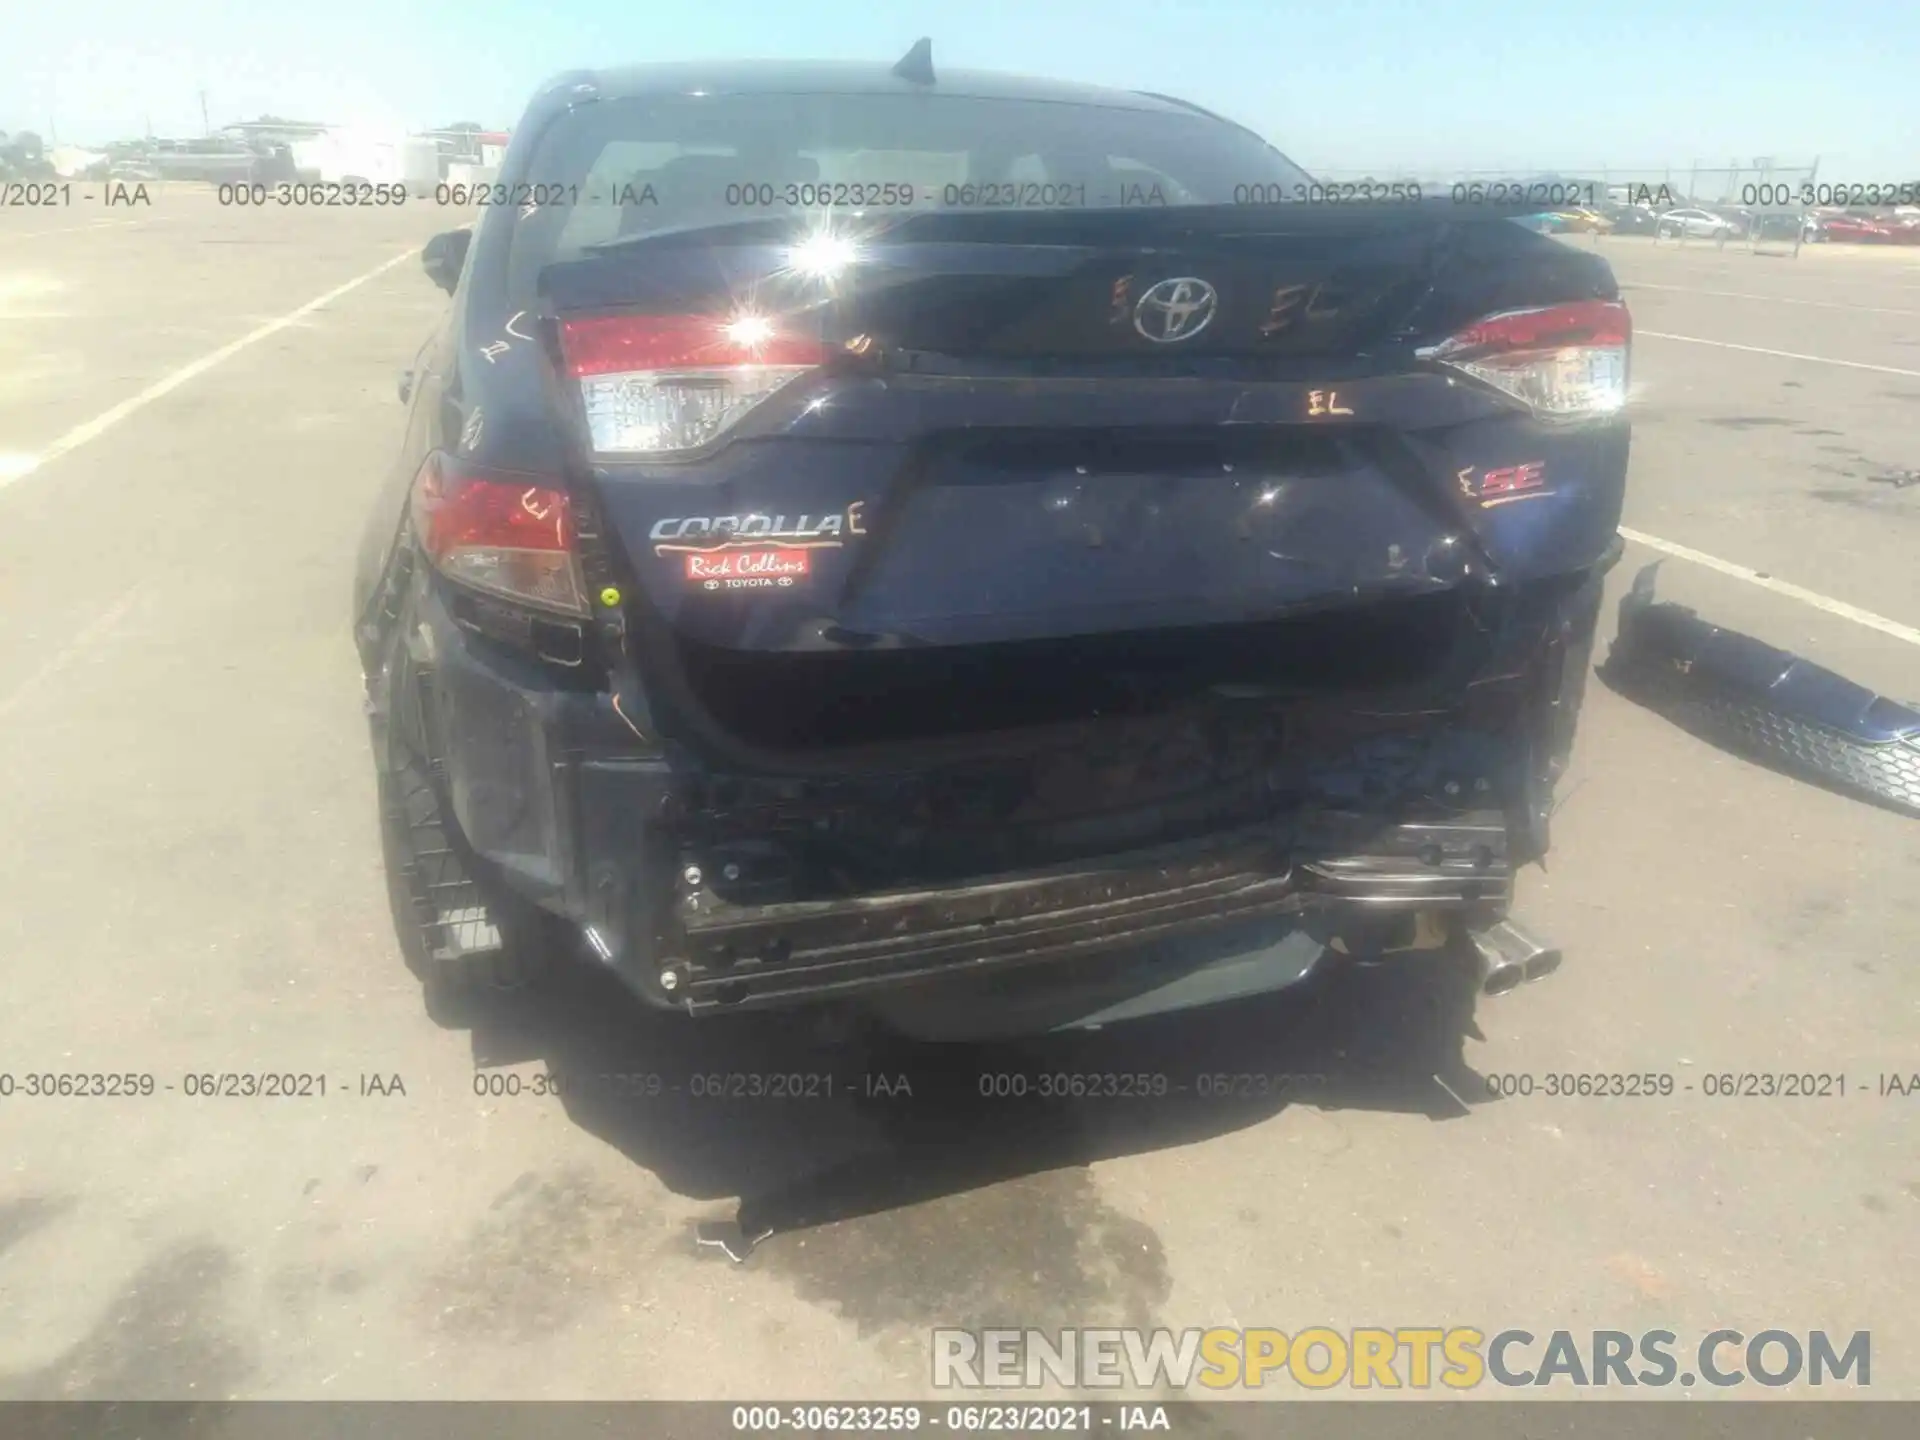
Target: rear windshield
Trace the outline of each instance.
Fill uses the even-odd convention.
[[[526,177],[536,203],[515,211],[511,286],[528,294],[539,269],[613,240],[778,215],[883,214],[933,209],[1102,208],[1137,205],[1191,206],[1232,203],[1247,185],[1308,183],[1308,175],[1250,133],[1206,116],[1052,102],[913,94],[762,94],[746,96],[633,98],[589,106],[556,124]]]

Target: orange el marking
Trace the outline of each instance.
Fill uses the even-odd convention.
[[[1314,390],[1309,393],[1309,405],[1308,412],[1309,416],[1334,415],[1351,415],[1354,411],[1339,405],[1337,391],[1328,391]]]
[[[1298,309],[1306,298],[1309,286],[1305,284],[1296,284],[1275,289],[1268,319],[1261,326],[1261,334],[1270,338],[1289,328],[1294,320],[1293,312]]]

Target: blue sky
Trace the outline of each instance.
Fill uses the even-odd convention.
[[[1180,94],[1246,123],[1316,170],[1614,169],[1773,155],[1785,164],[1821,155],[1823,180],[1920,181],[1920,5],[1910,0],[1626,0],[1438,3],[1428,0],[981,0],[571,0],[559,5],[528,0],[325,0],[17,0],[0,34],[0,127],[93,142],[141,133],[198,134],[202,85],[214,126],[270,112],[341,122],[510,124],[540,79],[573,66],[713,56],[893,59],[922,33],[934,37],[936,63],[1038,74]]]

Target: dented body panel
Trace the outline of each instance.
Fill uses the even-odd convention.
[[[700,452],[659,459],[593,452],[556,338],[571,316],[664,313],[785,286],[774,225],[726,225],[575,257],[528,273],[514,211],[482,216],[447,322],[415,361],[407,444],[363,544],[354,612],[374,710],[430,768],[461,839],[497,882],[574,923],[588,951],[650,1004],[691,1012],[968,989],[985,1010],[1020,988],[1023,1013],[1086,1018],[1300,930],[1364,953],[1445,921],[1484,925],[1505,915],[1516,869],[1545,855],[1552,793],[1572,742],[1604,572],[1616,561],[1630,428],[1619,414],[1565,424],[1422,358],[1422,349],[1490,310],[1618,299],[1606,264],[1487,215],[1436,205],[1365,215],[1307,206],[1280,217],[1216,204],[1157,212],[912,216],[889,227],[858,275],[781,309],[830,355]],[[422,560],[405,516],[412,475],[436,452],[568,494],[591,614],[557,617],[461,587]],[[597,99],[543,99],[515,136],[501,181],[542,180],[543,135]],[[1214,291],[1213,313],[1178,354],[1140,319],[1143,296],[1189,305],[1196,274]]]
[[[1544,855],[1553,787],[1570,743],[1599,594],[1598,581],[1554,595],[1527,596],[1482,648],[1397,693],[1337,694],[1283,703],[1242,696],[1134,725],[1069,725],[983,750],[854,768],[794,775],[716,763],[674,744],[640,745],[606,694],[556,688],[536,667],[503,661],[427,593],[415,603],[432,636],[434,713],[459,717],[439,734],[448,797],[464,837],[519,890],[579,924],[593,953],[650,1003],[690,1011],[872,997],[917,983],[961,979],[991,995],[1000,978],[1222,932],[1248,937],[1211,964],[1233,963],[1290,931],[1391,939],[1421,914],[1483,924],[1505,914],[1516,869]],[[1175,967],[1143,963],[1137,987],[1167,984]],[[1088,980],[1089,993],[1111,1003],[1111,989]]]
[[[1628,439],[1624,420],[1573,427],[1537,420],[1509,398],[1419,362],[1420,348],[1476,316],[1512,306],[1618,299],[1603,261],[1439,203],[1366,216],[1306,207],[1280,218],[1231,206],[1139,213],[912,216],[870,245],[871,260],[827,295],[785,278],[785,252],[752,223],[693,239],[678,235],[555,266],[541,276],[540,301],[554,317],[685,307],[689,296],[794,295],[788,321],[843,358],[759,405],[715,453],[661,464],[598,456],[599,497],[646,594],[675,627],[698,639],[757,651],[814,645],[822,628],[912,643],[955,644],[1247,620],[1354,597],[1418,593],[1457,584],[1475,569],[1513,581],[1572,572],[1595,563],[1616,533]],[[1212,319],[1174,355],[1134,324],[1139,294],[1191,273],[1215,291]],[[742,549],[779,551],[764,575],[687,558]]]

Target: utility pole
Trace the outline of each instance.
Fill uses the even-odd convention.
[[[202,87],[198,93],[203,123],[203,135],[211,135],[211,130],[207,102],[207,91]]]

